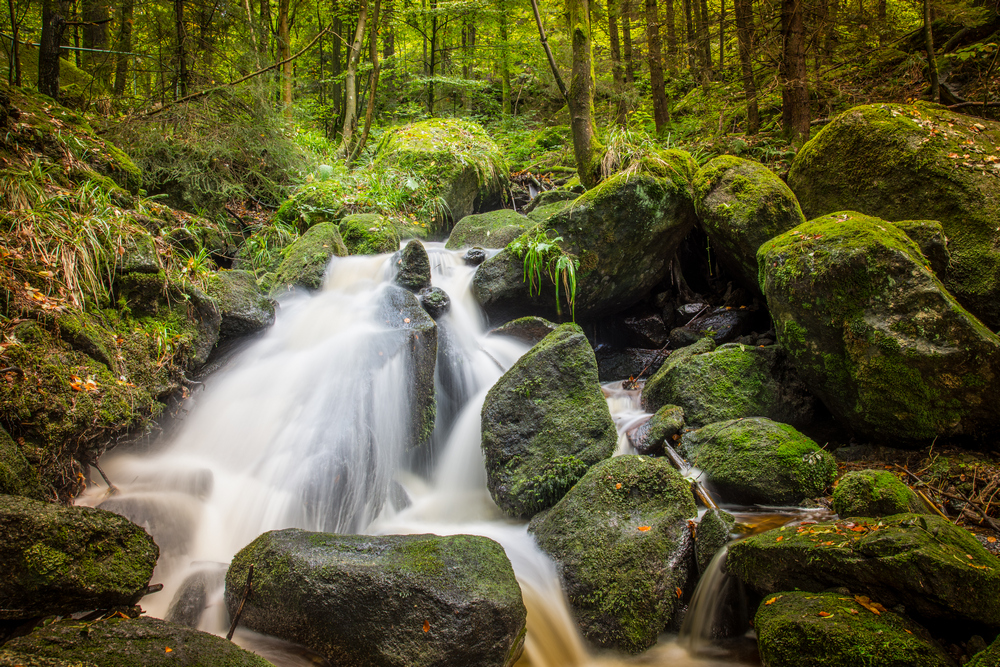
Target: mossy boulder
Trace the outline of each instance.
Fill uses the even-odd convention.
[[[930,513],[919,496],[891,472],[880,470],[857,470],[846,473],[839,481],[833,495],[833,510],[842,517],[852,517],[856,516],[875,517],[905,513]]]
[[[838,211],[853,210],[890,221],[928,219],[940,221],[948,238],[952,262],[946,274],[939,277],[956,299],[995,331],[1000,325],[1000,191],[995,159],[1000,143],[1000,123],[957,113],[929,104],[881,104],[857,107],[837,116],[797,153],[787,179],[808,219]]]
[[[785,591],[769,597],[757,610],[754,620],[762,662],[769,667],[842,667],[872,665],[891,667],[909,667],[916,665],[951,667],[955,664],[925,629],[900,614],[883,609],[877,614],[851,597],[835,593],[810,593],[798,591]]]
[[[538,193],[535,197],[530,200],[523,210],[525,214],[530,214],[534,212],[538,209],[559,203],[570,202],[576,199],[580,193],[571,190],[559,188]]]
[[[63,506],[14,496],[0,496],[0,561],[9,565],[0,576],[0,618],[15,619],[133,605],[144,595],[159,554],[158,547],[144,530],[117,514],[92,508]]]
[[[510,667],[520,655],[525,635],[526,612],[514,573],[502,546],[488,538],[476,536],[397,535],[375,536],[316,533],[287,529],[263,534],[235,555],[226,577],[225,603],[232,615],[242,600],[250,565],[254,566],[252,587],[240,621],[248,628],[304,644],[338,665],[409,667],[439,665],[475,665]]]
[[[219,342],[224,343],[266,329],[273,324],[275,317],[275,303],[259,287],[253,274],[247,271],[232,270],[216,272],[208,278],[206,289],[207,295],[216,301],[221,317],[219,332]]]
[[[948,247],[948,239],[945,235],[943,227],[939,222],[931,220],[905,220],[892,223],[907,235],[916,244],[936,275],[941,278],[947,275],[951,259]]]
[[[343,257],[348,255],[348,250],[344,243],[337,222],[324,222],[311,227],[286,249],[284,258],[277,270],[274,283],[279,289],[299,286],[314,290],[319,289],[322,285],[323,278],[327,267],[333,257]]]
[[[815,442],[792,427],[764,418],[750,418],[713,423],[686,434],[681,440],[681,452],[705,474],[705,479],[724,501],[744,504],[791,504],[820,496],[835,478],[837,469],[832,455],[818,447]]]
[[[698,342],[674,352],[645,384],[642,394],[642,404],[645,410],[654,411],[667,404],[674,404],[682,407],[688,424],[703,424],[747,417],[764,417],[797,426],[807,425],[812,420],[815,401],[796,374],[780,346],[757,347],[733,343],[716,348],[712,338],[704,338]]]
[[[767,595],[796,589],[818,592],[837,587],[846,587],[854,595],[864,595],[891,609],[903,604],[908,616],[921,621],[954,621],[979,623],[1000,629],[1000,562],[982,547],[972,534],[937,516],[901,514],[879,519],[853,519],[821,522],[796,528],[786,527],[758,534],[732,544],[728,551],[727,569],[758,592]]]
[[[1000,430],[1000,339],[963,308],[941,284],[912,240],[892,224],[853,212],[845,212],[814,219],[764,244],[759,250],[760,278],[778,338],[807,386],[845,426],[867,436],[895,440],[929,439],[941,434],[980,435]]]
[[[966,665],[966,667],[995,667],[1000,664],[1000,638],[997,638],[989,647],[973,656],[971,660]]]
[[[685,425],[685,421],[683,408],[669,404],[661,407],[644,423],[633,430],[628,431],[628,439],[639,454],[648,455],[664,455],[664,444],[675,445],[674,441],[680,434]]]
[[[556,329],[559,325],[540,317],[528,316],[508,322],[490,331],[488,335],[498,335],[509,336],[527,344],[533,346],[539,342]]]
[[[694,201],[699,220],[711,242],[711,248],[723,265],[737,277],[741,285],[755,293],[760,294],[756,253],[762,243],[806,221],[792,190],[777,175],[759,163],[732,156],[720,156],[708,162],[697,173],[694,180]]]
[[[537,516],[528,527],[540,547],[559,564],[562,581],[576,620],[584,635],[597,646],[637,653],[651,646],[673,619],[681,604],[679,592],[687,586],[692,545],[687,520],[698,513],[689,483],[664,459],[625,455],[597,463],[552,509]]]
[[[476,246],[487,248],[502,248],[526,231],[534,223],[528,218],[510,209],[500,209],[493,211],[466,216],[457,222],[446,242],[446,248],[454,250]]]
[[[23,448],[0,426],[0,494],[33,498],[38,500],[42,499],[43,493],[38,474],[34,466],[28,459]]]
[[[394,252],[399,249],[400,240],[399,234],[391,221],[381,215],[368,213],[347,215],[342,218],[339,223],[339,229],[342,239],[350,255],[368,255]]]
[[[474,212],[479,203],[497,197],[509,179],[508,170],[502,151],[478,124],[465,120],[438,118],[413,123],[386,133],[376,150],[375,164],[418,174],[434,184],[434,191],[444,202],[443,217],[451,223],[442,227],[445,232],[457,221]]]
[[[394,282],[398,285],[413,292],[418,292],[423,289],[430,287],[432,277],[429,256],[423,244],[418,239],[411,239],[405,247],[393,257],[396,271]]]
[[[534,223],[542,223],[552,216],[564,211],[573,205],[573,203],[578,197],[580,193],[565,191],[552,191],[556,194],[561,195],[561,197],[549,197],[547,202],[541,203],[530,210],[524,209],[529,220]]]
[[[612,455],[617,443],[616,429],[600,387],[594,353],[580,326],[565,323],[547,336],[518,360],[489,390],[482,408],[482,444],[490,493],[500,509],[513,518],[527,518],[555,504],[592,465]]]
[[[23,665],[27,667],[71,666],[122,667],[165,667],[169,665],[196,667],[211,665],[215,667],[270,667],[271,663],[223,638],[151,617],[128,618],[114,617],[91,622],[65,620],[38,628],[28,635],[8,642],[0,652],[0,665]]]
[[[659,178],[646,174],[616,175],[582,195],[566,208],[548,218],[543,225],[550,239],[562,238],[559,244],[563,250],[578,257],[575,314],[577,318],[590,319],[616,313],[638,302],[666,276],[671,258],[695,222],[689,182],[681,170],[672,177]],[[541,293],[532,296],[524,279],[523,259],[508,248],[488,259],[479,267],[473,280],[473,292],[492,322],[499,323],[526,315],[536,315],[558,319],[555,284],[548,278],[543,278]],[[566,290],[560,285],[560,299]]]

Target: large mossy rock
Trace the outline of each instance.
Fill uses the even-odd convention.
[[[144,595],[159,554],[158,547],[144,530],[123,517],[108,511],[81,507],[66,507],[15,496],[0,496],[0,562],[5,564],[0,576],[0,618],[28,618],[53,614],[66,615],[76,612],[135,604]]]
[[[219,343],[223,343],[258,332],[271,326],[275,318],[275,303],[259,287],[253,274],[248,271],[233,270],[217,272],[209,277],[206,289],[208,296],[216,301],[221,317],[219,332]]]
[[[413,123],[386,133],[376,150],[375,164],[418,174],[435,183],[435,192],[445,203],[444,217],[453,223],[473,213],[478,203],[497,197],[509,179],[508,169],[501,150],[479,125],[467,120],[436,118]],[[443,228],[450,229],[450,224]]]
[[[878,665],[882,667],[911,667],[917,665],[932,667],[953,667],[955,663],[930,636],[926,630],[905,617],[885,609],[876,614],[852,598],[833,592],[816,594],[797,591],[780,593],[771,597],[758,608],[754,621],[762,663],[770,667],[817,667]]]
[[[681,450],[694,466],[702,471],[708,484],[717,491],[723,502],[747,504],[790,504],[821,496],[836,476],[837,467],[832,455],[818,447],[815,442],[792,427],[763,418],[750,418],[714,423],[685,434],[681,442]]]
[[[368,255],[394,252],[399,249],[400,240],[399,235],[394,225],[385,216],[369,213],[367,214],[355,214],[344,216],[339,223],[339,230],[346,248],[351,255]]]
[[[594,466],[552,509],[537,516],[529,526],[540,547],[559,564],[563,584],[577,622],[587,639],[599,646],[635,653],[650,647],[673,619],[680,605],[679,593],[687,584],[693,546],[687,521],[698,513],[689,484],[666,459],[627,455],[609,459]]]
[[[1000,637],[989,646],[989,647],[975,655],[965,667],[995,667],[1000,664]]]
[[[274,280],[275,286],[279,288],[304,287],[308,289],[316,290],[322,287],[323,278],[328,264],[334,256],[341,257],[348,255],[348,250],[344,243],[337,222],[324,222],[311,227],[286,249],[284,258],[278,268]]]
[[[694,223],[687,158],[676,151],[676,166],[668,177],[658,177],[648,174],[616,175],[582,195],[569,206],[546,219],[544,225],[551,239],[561,237],[560,247],[579,258],[575,306],[576,318],[589,319],[616,313],[636,303],[666,276],[671,259]],[[523,259],[506,249],[483,262],[473,279],[473,292],[491,321],[498,324],[524,315],[538,315],[552,319],[558,318],[555,285],[547,278],[543,278],[541,293],[532,297],[524,280]],[[566,290],[560,285],[560,299]]]
[[[446,242],[446,248],[454,250],[476,246],[487,248],[502,248],[522,234],[535,223],[527,217],[508,208],[466,216],[457,222]]]
[[[43,493],[38,473],[33,464],[28,460],[24,448],[17,443],[4,429],[0,426],[0,495],[22,496],[41,500]]]
[[[803,381],[845,426],[870,437],[900,439],[928,439],[940,434],[980,435],[1000,429],[1000,340],[953,299],[929,268],[916,245],[899,229],[881,220],[849,211],[812,220],[764,244],[758,252],[762,284],[780,344],[786,349]]]
[[[729,344],[716,348],[712,338],[704,338],[695,344],[674,352],[645,384],[642,393],[642,405],[645,410],[654,412],[664,405],[674,404],[683,408],[688,424],[703,424],[748,417],[764,417],[797,426],[809,425],[813,417],[815,401],[789,364],[787,356],[780,346],[757,347],[738,344]]]
[[[1000,562],[982,547],[970,533],[939,517],[913,514],[901,514],[879,519],[857,519],[822,522],[798,528],[782,528],[761,533],[732,544],[728,552],[727,569],[760,593],[769,594],[797,589],[818,592],[837,587],[846,587],[852,594],[866,596],[889,608],[902,604],[908,616],[929,621],[943,620],[979,623],[1000,629]]]
[[[128,618],[115,617],[92,622],[65,620],[36,629],[29,635],[12,640],[0,650],[0,665],[22,665],[26,667],[86,667],[90,665],[97,667],[205,667],[270,667],[271,663],[223,638],[151,617]]]
[[[939,277],[963,305],[995,330],[1000,327],[1000,193],[995,159],[1000,143],[1000,123],[956,113],[928,104],[907,105],[881,104],[854,108],[838,116],[799,151],[791,166],[788,181],[808,219],[838,211],[853,210],[890,221],[928,219],[940,221],[949,240],[951,264],[947,273]]]
[[[482,408],[482,443],[490,493],[500,509],[513,518],[527,518],[555,504],[592,465],[611,456],[617,444],[617,432],[599,385],[597,366],[593,349],[578,325],[564,323],[518,360],[489,390]]]
[[[699,219],[711,242],[712,248],[721,263],[739,279],[741,285],[759,294],[758,273],[756,253],[762,243],[806,221],[797,201],[790,188],[773,172],[759,163],[732,156],[720,156],[708,162],[697,173],[694,180],[694,203]]]
[[[906,513],[930,513],[917,494],[890,472],[882,470],[857,470],[846,473],[839,481],[833,495],[833,510],[842,517],[876,517]]]
[[[232,615],[243,598],[249,567],[254,566],[252,587],[240,621],[248,628],[304,644],[338,665],[411,667],[441,665],[474,665],[511,667],[520,654],[525,634],[526,612],[512,567],[500,544],[480,536],[393,535],[383,536],[341,535],[288,529],[263,534],[235,556],[226,577],[226,605]]]

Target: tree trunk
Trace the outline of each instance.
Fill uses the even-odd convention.
[[[82,46],[88,49],[107,50],[109,45],[108,30],[109,9],[107,0],[84,0],[81,4],[81,17],[84,24]],[[109,84],[110,71],[109,54],[90,51],[83,51],[82,56],[82,64],[85,70],[105,86]]]
[[[55,99],[59,99],[60,47],[69,9],[69,4],[67,0],[42,0],[42,29],[38,57],[38,91]]]
[[[698,0],[683,0],[683,7],[685,15],[686,39],[686,45],[688,64],[689,70],[696,79],[698,75],[698,62],[695,35],[694,23],[692,13],[692,4]]]
[[[260,0],[260,18],[261,28],[259,38],[260,42],[258,47],[258,51],[262,59],[269,60],[271,44],[272,23],[270,3],[270,0]]]
[[[616,103],[616,113],[615,122],[622,127],[626,124],[626,109],[624,97],[624,77],[622,68],[619,36],[618,19],[619,5],[618,0],[608,0],[608,26],[612,65],[612,70],[615,94],[617,98]],[[537,5],[537,0],[532,0],[533,5]]]
[[[438,16],[436,11],[438,6],[437,0],[430,0],[430,8],[432,12],[430,32],[428,72],[429,77],[427,91],[427,107],[429,116],[434,116],[435,96],[435,89],[434,78],[436,69],[438,46],[437,42],[438,32]]]
[[[175,89],[175,100],[179,97],[185,97],[188,93],[188,73],[186,59],[186,28],[184,16],[184,7],[183,0],[174,0],[175,26],[177,46],[177,86]]]
[[[339,79],[343,69],[341,54],[343,20],[338,17],[333,19],[331,28],[336,37],[332,40],[331,72],[331,76],[334,81],[331,87],[331,98],[333,102],[333,112],[331,120],[332,128],[327,131],[328,138],[332,138],[336,131],[335,119],[340,117],[343,106],[343,93]]]
[[[646,0],[645,5],[648,58],[655,127],[658,134],[662,132],[669,119],[665,94],[661,50],[660,24],[658,14],[656,0]]]
[[[19,23],[17,19],[14,0],[8,0],[8,4],[10,19],[12,42],[11,58],[9,64],[9,84],[20,87],[21,85],[21,76],[19,38]]]
[[[709,54],[708,35],[708,27],[707,4],[702,0],[692,0],[694,12],[696,37],[696,51],[699,64],[699,71],[702,82],[707,81],[710,76],[711,70],[711,62]]]
[[[508,8],[503,0],[499,4],[500,16],[499,25],[500,29],[501,51],[501,58],[502,102],[502,115],[509,115],[512,111],[511,78],[510,55],[508,17]]]
[[[747,111],[747,134],[754,135],[759,131],[759,115],[756,86],[753,73],[752,30],[753,23],[752,0],[735,0],[735,17],[737,29],[738,46]]]
[[[780,65],[780,76],[782,88],[782,120],[783,130],[787,137],[794,142],[804,142],[808,140],[810,119],[805,52],[805,38],[803,12],[803,0],[782,0],[782,59]]]
[[[632,0],[622,0],[621,26],[622,30],[623,53],[624,67],[624,81],[627,86],[633,85],[635,81],[635,73],[632,42],[631,36]]]
[[[380,69],[377,38],[379,26],[380,0],[375,0],[369,40],[369,55],[372,65],[372,69],[369,79],[369,85],[368,102],[366,110],[364,128],[361,136],[348,161],[349,165],[357,160],[363,150],[368,138],[373,117],[378,86]]]
[[[568,101],[568,93],[548,43],[547,36],[542,23],[537,0],[531,0],[532,8],[543,49],[546,54],[548,62],[558,88],[564,100]],[[619,66],[616,81],[621,78],[620,64]]]
[[[122,52],[117,55],[114,86],[114,96],[119,97],[123,96],[127,86],[127,82],[130,56],[123,55],[132,51],[132,41],[134,0],[123,0],[121,5],[119,33],[116,50]]]
[[[720,75],[724,73],[725,69],[725,27],[726,13],[725,0],[720,0],[719,31],[719,69]]]
[[[278,61],[285,61],[291,54],[289,13],[290,9],[290,0],[278,0],[278,33],[277,37],[278,49]],[[290,117],[292,102],[292,62],[288,61],[281,67],[281,104],[286,118]]]
[[[356,81],[361,49],[367,20],[367,0],[362,0],[359,11],[357,26],[354,37],[348,56],[347,71],[345,79],[346,96],[345,105],[345,113],[341,143],[338,149],[338,156],[346,160],[350,156],[353,145],[353,138],[357,123],[357,85]]]
[[[593,70],[589,0],[565,0],[573,52],[573,63],[572,74],[569,90],[569,105],[575,155],[579,177],[584,186],[591,188],[600,181],[600,155],[601,147],[595,135],[593,120]]]
[[[676,72],[676,67],[678,52],[678,44],[676,30],[676,21],[674,5],[674,0],[665,0],[666,17],[667,27],[667,50],[670,68],[671,72]]]
[[[936,103],[940,102],[940,90],[938,72],[933,42],[930,0],[923,0],[923,31],[930,87],[930,93],[932,101]]]

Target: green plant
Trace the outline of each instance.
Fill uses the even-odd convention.
[[[215,268],[214,262],[211,258],[211,254],[206,248],[201,248],[197,252],[193,253],[182,250],[180,255],[184,261],[181,270],[182,276],[191,280],[196,283],[201,284],[204,280]]]
[[[576,271],[579,267],[579,259],[566,251],[558,244],[563,241],[561,236],[550,238],[550,231],[538,226],[517,238],[506,247],[508,251],[523,260],[523,281],[529,283],[529,295],[533,296],[541,293],[543,276],[547,276],[554,285],[557,312],[561,317],[560,284],[563,288],[563,296],[571,311],[571,317],[575,322],[575,304],[577,289]]]

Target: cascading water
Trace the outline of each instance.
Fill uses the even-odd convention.
[[[199,623],[201,629],[224,634],[226,622],[219,589],[226,565],[237,551],[265,531],[289,527],[335,532],[481,534],[503,544],[519,579],[528,613],[528,633],[521,664],[542,667],[627,664],[719,664],[692,659],[674,642],[664,642],[637,659],[591,655],[575,628],[553,563],[536,547],[525,526],[505,520],[488,494],[480,440],[480,411],[487,390],[528,348],[508,338],[484,336],[484,320],[469,290],[473,269],[438,244],[428,244],[434,283],[453,299],[450,311],[438,319],[438,352],[435,381],[438,415],[431,442],[417,458],[406,449],[410,437],[413,330],[387,325],[381,308],[393,269],[388,256],[336,258],[331,264],[323,291],[315,295],[293,294],[282,301],[279,320],[265,336],[240,353],[189,402],[190,413],[177,435],[155,453],[110,455],[103,466],[121,492],[110,497],[105,487],[93,486],[80,502],[112,509],[147,527],[162,549],[154,580],[164,584],[164,591],[142,600],[149,614]],[[605,390],[619,423],[619,454],[630,451],[624,431],[641,413],[632,392]]]

